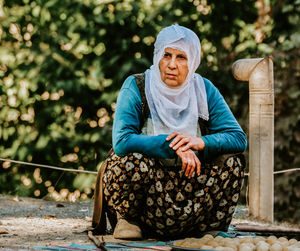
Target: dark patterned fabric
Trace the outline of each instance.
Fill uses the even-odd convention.
[[[159,162],[149,158],[145,158],[141,153],[133,153],[121,158],[113,153],[107,160],[107,164],[106,171],[103,178],[104,184],[104,195],[108,205],[108,209],[112,211],[117,212],[124,217],[138,219],[149,229],[154,232],[159,236],[176,236],[186,234],[192,232],[201,232],[211,230],[226,230],[230,222],[239,198],[241,188],[244,175],[244,169],[245,165],[243,155],[239,154],[228,157],[222,166],[207,164],[202,163],[200,176],[198,176],[194,173],[190,179],[184,176],[184,172],[178,167],[163,167]]]

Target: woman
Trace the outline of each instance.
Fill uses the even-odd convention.
[[[114,150],[106,160],[105,165],[101,168],[103,175],[98,175],[93,222],[95,229],[100,229],[100,218],[106,210],[114,228],[115,222],[113,216],[117,216],[117,223],[114,229],[114,237],[124,239],[138,239],[149,234],[165,238],[183,237],[210,230],[227,230],[239,197],[245,165],[242,154],[236,154],[244,151],[246,147],[246,137],[217,88],[208,80],[195,73],[200,63],[201,46],[198,37],[193,31],[178,25],[173,25],[161,30],[155,43],[153,64],[145,73],[145,81],[140,79],[141,75],[127,77],[122,87],[118,98],[113,128],[113,146]],[[99,201],[98,197],[103,186],[103,210],[99,214]],[[224,153],[232,155],[225,158]]]

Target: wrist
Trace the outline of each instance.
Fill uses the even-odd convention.
[[[205,147],[205,143],[203,139],[201,138],[203,137],[199,137],[198,140],[198,149],[196,150],[201,151],[203,151]]]

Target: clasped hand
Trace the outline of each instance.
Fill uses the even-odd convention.
[[[173,139],[169,146],[174,150],[175,150],[177,155],[181,158],[182,162],[182,169],[187,177],[190,178],[195,170],[196,169],[197,174],[200,175],[201,162],[200,161],[194,152],[195,151],[199,151],[203,150],[205,145],[203,140],[201,137],[197,137],[191,136],[187,134],[175,132],[167,136],[166,140],[169,141]]]

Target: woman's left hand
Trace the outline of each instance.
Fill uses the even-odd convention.
[[[181,158],[182,164],[182,169],[184,172],[186,177],[191,178],[191,177],[195,170],[198,176],[199,175],[200,175],[201,162],[200,161],[194,152],[190,149],[187,149],[189,150],[183,152],[180,148],[176,151],[176,154]]]
[[[167,136],[166,140],[168,141],[174,138],[174,139],[170,144],[169,146],[174,150],[177,151],[180,147],[181,151],[185,151],[189,149],[191,149],[195,151],[200,151],[204,149],[205,145],[205,144],[202,138],[200,137],[196,137],[188,135],[188,134],[176,132],[174,132]]]

